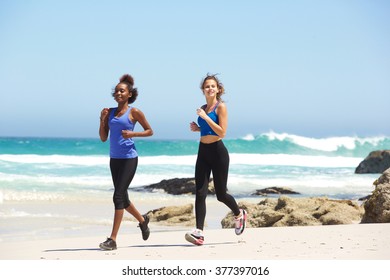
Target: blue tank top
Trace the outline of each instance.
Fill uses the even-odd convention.
[[[212,129],[209,125],[203,118],[199,117],[198,118],[198,124],[200,128],[200,130],[201,136],[212,135],[218,136]],[[219,124],[219,120],[218,116],[216,112],[216,108],[218,107],[219,101],[215,106],[213,110],[209,113],[207,114],[215,123]]]
[[[110,112],[108,125],[110,130],[110,157],[112,158],[123,159],[134,158],[138,156],[133,139],[129,138],[125,139],[122,135],[122,130],[129,130],[133,131],[134,125],[129,118],[129,114],[131,109],[130,105],[125,114],[119,117],[115,117],[114,115],[117,108],[111,108]]]

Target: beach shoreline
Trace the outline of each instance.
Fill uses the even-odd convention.
[[[261,260],[340,260],[390,260],[390,243],[387,239],[390,235],[390,223],[378,224],[358,224],[276,227],[247,228],[242,236],[236,236],[233,229],[223,229],[220,222],[229,212],[228,208],[216,200],[214,196],[208,196],[205,235],[205,246],[197,247],[187,242],[184,238],[185,232],[192,230],[192,225],[165,224],[160,222],[150,222],[151,234],[149,240],[143,242],[138,224],[129,214],[125,215],[118,237],[118,251],[101,251],[98,245],[109,235],[112,225],[113,209],[109,198],[97,203],[96,201],[88,203],[84,201],[64,202],[9,202],[5,201],[1,206],[6,213],[13,211],[27,212],[33,215],[9,218],[3,217],[5,226],[0,237],[0,260],[176,260],[213,260],[217,259],[232,260],[238,259]],[[145,198],[140,194],[135,201],[143,213],[160,207],[193,203],[193,196],[168,196],[166,200]],[[59,211],[66,211],[67,215],[63,217]],[[45,213],[58,213],[55,215],[45,215]]]
[[[117,239],[118,249],[113,251],[103,251],[99,249],[98,244],[103,241],[101,236],[79,237],[12,242],[0,242],[0,260],[223,260],[347,260],[390,260],[390,243],[387,239],[390,235],[390,224],[360,224],[321,226],[308,226],[257,228],[247,228],[242,236],[235,236],[233,229],[215,229],[205,230],[205,246],[195,246],[185,241],[184,236],[186,231],[173,228],[169,230],[156,232],[152,230],[149,240],[143,241],[140,233],[123,234]]]
[[[8,225],[0,229],[0,243],[11,242],[20,242],[40,240],[61,239],[78,237],[97,236],[103,239],[110,233],[112,225],[112,218],[114,214],[114,209],[110,196],[102,200],[86,201],[82,200],[78,201],[5,201],[0,205],[0,209],[3,214],[0,218],[1,222]],[[141,213],[146,213],[161,208],[171,206],[182,206],[194,203],[194,196],[168,196],[162,200],[160,195],[152,198],[152,196],[143,197],[139,192],[134,200],[137,207]],[[213,196],[209,196],[207,204],[207,212],[205,226],[208,229],[222,229],[221,221],[230,211],[226,206],[219,202]],[[138,234],[141,230],[137,227],[138,223],[133,216],[126,212],[121,225],[119,236],[123,234]],[[190,230],[195,224],[195,220],[193,225],[179,224],[169,224],[162,222],[151,222],[150,226],[157,232],[164,231]]]

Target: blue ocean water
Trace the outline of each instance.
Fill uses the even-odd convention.
[[[254,191],[262,188],[276,186],[292,188],[305,196],[324,195],[331,197],[354,199],[369,194],[372,190],[372,183],[378,176],[377,174],[361,175],[353,174],[357,166],[372,150],[388,149],[390,145],[390,137],[383,137],[362,138],[356,137],[310,138],[282,133],[269,132],[259,135],[248,135],[240,139],[226,139],[224,142],[230,153],[229,191],[241,197],[251,196]],[[108,167],[108,143],[103,143],[98,139],[44,138],[0,138],[0,201],[46,200],[55,199],[73,200],[82,198],[92,200],[100,195],[104,195],[113,188]],[[138,170],[131,187],[138,187],[158,182],[164,179],[187,177],[193,177],[198,144],[198,140],[154,140],[136,139],[136,146],[140,156]]]
[[[109,167],[109,144],[96,139],[44,138],[4,138],[0,139],[0,241],[39,238],[47,236],[67,237],[73,235],[108,234],[111,226],[113,208],[111,199],[113,189]],[[282,133],[268,132],[260,135],[248,135],[240,139],[227,139],[223,141],[230,152],[230,165],[228,185],[229,190],[237,200],[259,201],[264,198],[251,195],[257,190],[268,187],[287,187],[299,192],[303,196],[325,196],[338,199],[357,199],[371,193],[374,188],[373,183],[380,174],[355,174],[354,170],[358,165],[371,151],[390,148],[390,137],[373,137],[369,138],[351,137],[312,138]],[[135,192],[132,188],[153,184],[165,179],[193,177],[198,145],[198,140],[157,140],[149,139],[135,139],[140,158],[137,173],[130,187],[130,199],[135,202],[142,213],[166,205],[175,205],[195,202],[192,195],[173,196],[161,192],[147,193]],[[214,215],[214,219],[209,218],[208,227],[220,228],[220,221],[228,210],[213,199],[208,199],[208,205],[214,203],[213,211],[208,211],[208,217]],[[136,222],[127,220],[132,226],[125,228],[138,231]]]

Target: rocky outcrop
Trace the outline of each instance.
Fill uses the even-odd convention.
[[[195,194],[195,178],[175,178],[173,179],[163,180],[158,183],[134,189],[132,190],[141,191],[159,191],[163,190],[165,192],[169,194],[177,195],[186,194]],[[212,178],[209,183],[209,194],[215,194]]]
[[[355,173],[359,174],[370,173],[383,173],[386,169],[390,168],[390,150],[381,150],[377,151],[374,151],[369,154],[358,166],[355,170]]]
[[[286,196],[282,196],[277,199],[268,198],[257,204],[249,203],[239,203],[240,208],[246,209],[248,213],[247,227],[262,227],[295,226],[326,225],[351,224],[360,222],[364,211],[363,207],[354,202],[347,200],[334,200],[326,198],[290,198]],[[234,227],[233,213],[229,213],[221,222],[223,228],[230,228]]]
[[[146,212],[149,217],[150,221],[155,222],[159,222],[166,225],[194,226],[195,222],[195,217],[193,211],[193,205],[191,204],[180,206],[170,206],[164,207]]]
[[[364,204],[365,213],[362,219],[362,223],[390,223],[390,167],[376,180],[374,184],[376,187],[372,194],[369,198]]]
[[[274,195],[291,194],[295,195],[301,193],[296,192],[289,188],[285,187],[269,187],[271,188],[266,188],[258,190],[254,193],[251,195],[263,196]]]

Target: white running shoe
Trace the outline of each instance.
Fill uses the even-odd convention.
[[[204,238],[202,230],[198,229],[195,229],[191,232],[187,232],[185,235],[185,239],[189,242],[195,245],[199,245],[197,246],[203,245],[204,241]]]

